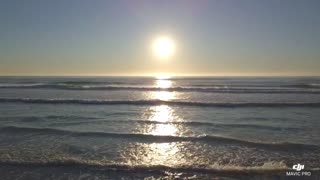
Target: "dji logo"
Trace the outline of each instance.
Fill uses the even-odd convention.
[[[304,169],[304,165],[302,164],[298,164],[300,163],[293,165],[292,169],[296,170],[294,171],[288,171],[286,172],[286,176],[311,176],[311,171],[300,171]]]
[[[295,171],[300,171],[304,169],[304,165],[302,165],[298,163],[299,164],[293,165],[292,169],[297,170]]]

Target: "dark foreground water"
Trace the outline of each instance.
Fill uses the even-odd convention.
[[[295,178],[319,179],[320,161],[320,78],[199,78],[195,77],[163,79],[146,78],[104,77],[94,78],[72,77],[49,78],[43,77],[1,77],[0,82],[0,171],[1,179],[135,179],[175,179],[212,179],[216,178],[229,179],[293,179],[285,175],[287,171],[291,171],[294,164],[304,164],[304,171],[312,171],[311,177],[297,177]]]

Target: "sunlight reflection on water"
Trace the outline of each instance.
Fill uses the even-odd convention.
[[[180,116],[176,115],[174,111],[170,106],[166,105],[160,105],[158,106],[150,107],[145,114],[145,118],[151,121],[158,122],[156,123],[148,124],[145,126],[141,128],[143,128],[142,132],[146,134],[156,135],[163,136],[175,136],[180,134],[179,130],[180,128],[178,124],[170,124],[170,122],[179,121],[181,121]]]
[[[145,143],[140,143],[130,144],[128,147],[127,152],[123,155],[127,163],[127,164],[134,165],[140,165],[142,164],[150,166],[157,165],[161,165],[174,166],[185,163],[184,158],[185,154],[181,153],[183,149],[184,144],[173,142],[169,142],[171,143],[153,143],[149,144]]]
[[[177,135],[179,134],[177,126],[169,123],[169,122],[176,121],[181,121],[178,115],[175,114],[174,109],[167,105],[160,105],[158,106],[150,107],[148,111],[149,115],[147,118],[150,121],[162,122],[166,124],[151,124],[149,127],[145,128],[145,133],[154,135],[171,136]],[[157,91],[155,92],[150,92],[152,97],[154,97],[154,99],[158,99],[167,101],[173,99],[175,96],[174,92],[164,91]],[[163,88],[168,88],[172,86],[172,81],[168,79],[164,80],[163,79],[159,79],[155,81],[155,85],[158,87]]]
[[[152,107],[150,109],[152,112],[152,114],[150,118],[148,119],[151,121],[157,121],[164,122],[173,121],[174,119],[174,113],[172,108],[171,108],[167,105],[162,105],[158,106]]]
[[[168,101],[174,99],[175,99],[175,94],[174,92],[162,91],[157,91],[153,92],[150,92],[150,95],[151,99],[155,99],[164,101]]]
[[[160,100],[167,101],[171,100],[175,98],[175,94],[174,92],[164,91],[168,88],[171,88],[173,86],[173,82],[172,81],[167,79],[166,80],[158,79],[160,80],[156,80],[154,86],[161,89],[161,91],[149,92],[148,92],[147,96],[152,99],[156,99]]]
[[[155,83],[156,87],[164,89],[172,87],[173,83],[171,80],[167,79],[157,79]]]
[[[171,142],[169,143],[141,143],[131,144],[131,148],[127,149],[129,151],[127,155],[129,154],[130,158],[126,158],[130,160],[129,164],[137,162],[150,165],[158,165],[169,164],[173,165],[181,163],[181,159],[183,159],[183,155],[180,151],[181,143]],[[183,125],[173,124],[169,122],[183,121],[180,116],[174,112],[174,108],[167,105],[158,105],[147,108],[143,114],[142,119],[146,119],[146,120],[155,122],[157,123],[146,124],[142,126],[138,127],[137,131],[144,134],[148,134],[156,136],[179,136],[185,127],[180,127]],[[155,81],[155,86],[162,89],[161,91],[147,92],[147,97],[152,99],[156,99],[165,101],[169,101],[175,98],[175,92],[165,91],[166,88],[172,87],[172,81],[168,79],[159,79]]]

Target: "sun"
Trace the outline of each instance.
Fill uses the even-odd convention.
[[[152,48],[153,48],[153,52],[156,57],[162,59],[167,59],[173,55],[175,51],[175,45],[174,41],[170,38],[166,36],[159,36],[154,40]]]

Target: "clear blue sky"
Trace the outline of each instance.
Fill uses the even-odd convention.
[[[145,0],[27,0],[1,0],[0,7],[0,74],[6,75],[142,75],[162,73],[200,75],[320,75],[320,0],[314,0]],[[153,39],[160,35],[166,35],[172,38],[176,44],[176,54],[167,61],[159,61],[153,57],[150,48]]]

